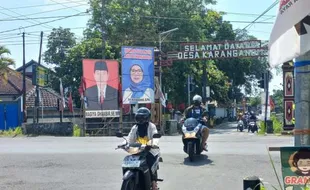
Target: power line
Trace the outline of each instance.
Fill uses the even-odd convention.
[[[0,7],[1,8],[2,8],[6,10],[14,13],[20,16],[21,16],[28,18],[24,15],[22,15],[16,12],[1,6]],[[42,25],[45,27],[47,26],[49,28],[53,28],[51,26],[47,25],[46,26]],[[11,16],[13,15],[7,15],[9,14],[1,13],[9,16]],[[36,24],[37,23],[41,23],[39,21],[35,21]],[[28,21],[26,22],[34,23],[34,22]],[[14,17],[17,18],[14,16],[12,17]]]
[[[50,0],[62,6],[69,8],[78,12],[80,13],[82,12],[74,8],[68,6],[62,3],[60,3],[54,0]]]
[[[53,9],[48,11],[38,12],[25,15],[23,16],[30,16],[34,15],[43,14],[47,13],[54,12],[66,9],[70,9],[68,8],[64,7],[66,8]],[[76,5],[77,6],[73,6],[70,8],[75,7],[80,7],[85,5]],[[9,18],[3,18],[5,19],[9,19],[12,17],[7,17]],[[21,16],[20,16],[16,18],[21,18]],[[88,4],[84,4],[86,5]]]
[[[54,22],[60,20],[61,20],[72,17],[76,16],[81,14],[82,13],[78,13],[78,14],[66,16],[66,17],[61,18],[49,21],[40,23],[41,24],[36,24],[23,27],[22,27],[23,29],[32,27],[48,23]],[[18,30],[21,28],[16,28],[14,29],[7,30],[3,31],[0,31],[0,34],[13,31]]]
[[[7,8],[12,10],[19,9],[33,8],[38,7],[44,7],[58,5],[60,4],[56,3],[49,3],[51,4],[47,4],[33,5],[26,6],[16,7],[7,7]],[[85,0],[80,0],[82,1],[77,1],[63,2],[63,4],[70,4],[74,3],[77,4],[75,3],[85,2]],[[4,10],[4,8],[1,8],[0,10]],[[83,4],[86,5],[88,4]]]
[[[269,6],[266,10],[253,21],[245,27],[242,29],[244,30],[251,26],[252,25],[259,19],[272,9],[272,8],[278,4],[279,0],[276,0],[273,4]]]
[[[260,16],[260,14],[243,13],[233,12],[220,11],[220,13],[228,14],[233,15],[249,16]],[[262,15],[265,17],[273,17],[273,18],[277,16],[275,15]]]
[[[54,16],[38,17],[31,17],[23,18],[7,19],[0,19],[0,22],[10,21],[14,21],[27,20],[31,20],[44,19],[59,18],[67,17],[69,15],[65,15],[61,16]],[[84,15],[76,15],[79,16],[87,16],[91,14],[88,13]]]

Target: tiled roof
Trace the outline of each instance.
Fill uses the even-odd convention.
[[[23,76],[17,72],[13,70],[12,69],[8,75],[8,80],[6,84],[5,83],[1,78],[0,80],[0,95],[15,95],[22,94],[23,86]],[[32,81],[28,78],[26,76],[26,90],[28,91],[35,87],[32,85]]]
[[[23,75],[13,70],[12,69],[10,73],[8,76],[8,81],[6,85],[0,78],[0,95],[22,95],[23,83]],[[50,88],[41,88],[41,95],[42,101],[40,101],[40,106],[42,106],[42,102],[44,107],[57,107],[57,99],[60,98],[60,94]],[[33,107],[35,103],[35,94],[36,94],[34,85],[32,85],[32,81],[30,78],[26,77],[26,105],[29,109],[29,107]],[[66,102],[67,104],[67,100],[66,98]]]
[[[41,100],[40,103],[40,108],[42,105],[43,102],[43,107],[57,107],[57,99],[61,97],[58,93],[53,90],[49,88],[41,88],[40,91]],[[32,91],[27,92],[26,101],[27,108],[28,107],[34,107],[35,103],[35,98],[36,92],[34,88]]]

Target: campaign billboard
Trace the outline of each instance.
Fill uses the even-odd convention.
[[[154,103],[154,48],[146,47],[133,47],[123,46],[122,49],[122,93],[123,99],[122,97],[123,104],[141,104]]]
[[[83,59],[83,75],[85,82],[86,86],[85,95],[86,103],[85,112],[86,118],[116,117],[120,116],[118,101],[119,74],[119,69],[118,62],[115,60],[88,59]]]

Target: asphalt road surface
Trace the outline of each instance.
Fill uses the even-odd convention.
[[[121,183],[121,164],[126,152],[114,149],[122,140],[115,137],[95,137],[75,138],[71,137],[67,138],[57,137],[33,137],[29,138],[23,137],[21,138],[0,138],[0,190],[49,190],[53,189],[66,190],[115,190],[120,189]],[[284,136],[259,136],[243,132],[237,132],[233,125],[227,125],[218,129],[213,129],[209,139],[209,151],[200,156],[196,162],[192,163],[188,161],[187,156],[182,150],[182,144],[179,136],[163,136],[160,141],[162,155],[164,162],[160,164],[159,177],[165,180],[159,183],[160,190],[227,190],[225,189],[241,190],[243,186],[243,178],[247,176],[257,175],[267,183],[266,189],[272,189],[268,183],[277,186],[277,181],[270,163],[266,147],[271,146],[288,146],[293,145],[293,138]],[[280,165],[279,152],[273,152],[272,156],[280,175],[281,170]]]

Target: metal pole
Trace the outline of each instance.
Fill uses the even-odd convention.
[[[294,83],[299,85],[294,85],[295,89],[295,126],[295,146],[305,146],[310,145],[310,140],[308,131],[310,130],[310,82],[309,84],[310,78],[310,52],[307,53],[295,59],[295,81]],[[292,108],[290,112],[293,112]]]
[[[206,93],[207,81],[207,73],[206,69],[207,69],[206,67],[207,61],[204,61],[203,66],[203,82],[202,80],[203,84],[203,91],[202,89],[203,102],[205,105],[206,101],[207,96],[206,98],[207,95]]]
[[[188,97],[188,107],[190,104],[190,83],[191,77],[192,76],[188,75],[187,85]]]
[[[159,87],[162,92],[162,68],[161,63],[162,65],[161,61],[162,57],[161,59],[161,50],[162,46],[161,42],[162,44],[161,34],[159,34],[159,81],[160,85]],[[162,122],[162,111],[163,107],[162,104],[162,100],[163,99],[159,98],[159,126],[161,126],[161,130],[163,128],[162,125],[163,127]],[[162,134],[164,134],[164,130],[163,129]]]
[[[105,59],[105,14],[104,16],[105,12],[105,0],[100,1],[102,2],[102,11],[101,9],[102,15],[101,14],[102,18],[102,27],[101,25],[102,29],[102,59]]]
[[[265,85],[264,83],[265,91],[265,116],[264,120],[265,126],[265,130],[267,130],[267,114],[268,108],[269,92],[269,70],[267,70],[267,71],[264,75],[264,79]]]
[[[25,58],[25,33],[24,31],[22,36],[23,38],[23,112],[24,118],[22,119],[26,122],[27,121],[27,117],[26,112],[27,112],[26,107],[26,73]]]

